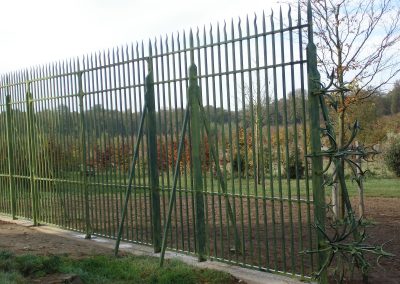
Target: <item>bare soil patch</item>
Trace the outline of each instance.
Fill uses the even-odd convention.
[[[400,198],[367,198],[366,203],[366,218],[375,224],[367,229],[367,242],[371,244],[380,245],[388,242],[384,247],[385,251],[395,254],[395,257],[391,258],[382,258],[379,266],[371,259],[370,263],[373,264],[369,279],[370,283],[400,283],[400,263],[399,259],[400,255]]]
[[[375,224],[368,228],[367,243],[379,245],[388,242],[383,248],[397,256],[390,259],[381,259],[379,267],[371,257],[370,261],[373,266],[369,279],[370,283],[400,283],[400,262],[397,258],[400,254],[400,198],[367,198],[366,203],[366,218]],[[29,253],[46,255],[47,254],[66,254],[72,257],[79,258],[95,254],[113,254],[112,249],[103,247],[93,242],[88,242],[83,239],[74,239],[53,234],[47,234],[33,228],[0,221],[0,249],[10,250],[17,254]],[[260,224],[260,237],[248,227],[247,221],[249,216],[245,214],[244,218],[245,222],[243,230],[246,235],[246,247],[251,246],[250,238],[254,247],[254,255],[240,256],[253,258],[256,265],[259,261],[257,255],[260,250],[264,251],[262,247],[257,247],[257,237],[263,247],[265,238],[269,239],[270,256],[261,255],[261,262],[265,262],[268,257],[274,266],[273,253],[277,253],[277,266],[281,266],[282,256],[282,243],[278,237],[277,247],[273,247],[273,241],[267,230],[265,232]],[[223,241],[221,249],[220,240],[226,238],[226,217],[215,221],[216,229],[211,228],[211,240],[215,233],[217,242],[210,242],[210,251],[212,255],[214,250],[229,253],[228,240]],[[256,208],[254,201],[250,206],[250,220],[254,224],[256,217]],[[293,240],[297,252],[300,245],[299,240],[299,233],[295,233]],[[181,230],[178,220],[176,228],[173,222],[172,231],[178,232],[172,236],[180,236]],[[286,215],[283,219],[284,227],[276,223],[278,228],[285,228],[287,235],[289,231]],[[302,231],[304,247],[307,247],[307,232]],[[233,243],[232,231],[230,231],[230,247]],[[185,243],[192,238],[184,234]],[[293,206],[293,214],[296,219],[297,209]],[[299,231],[295,223],[292,230]],[[224,233],[220,235],[219,229],[221,226]],[[192,222],[191,217],[183,223]],[[306,272],[309,263],[305,260]],[[171,236],[170,242],[174,243],[175,239]],[[277,237],[282,233],[277,230]],[[290,261],[286,266],[291,267]],[[288,254],[286,259],[291,260]],[[278,221],[280,216],[276,215]],[[260,216],[260,223],[263,223]],[[350,283],[357,283],[356,280]],[[236,257],[232,255],[232,260]]]
[[[81,258],[92,255],[112,255],[113,251],[110,249],[100,246],[93,242],[88,242],[83,239],[74,239],[70,237],[64,237],[54,234],[43,233],[33,227],[18,225],[14,223],[7,222],[0,220],[0,249],[14,252],[16,254],[24,254],[28,253],[42,255],[67,255],[76,258]]]

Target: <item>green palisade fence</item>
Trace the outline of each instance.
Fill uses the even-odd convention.
[[[267,271],[306,276],[317,270],[318,258],[301,252],[315,249],[318,241],[313,228],[314,218],[313,195],[322,201],[324,196],[312,194],[311,180],[318,186],[320,179],[311,176],[311,159],[307,161],[308,154],[318,150],[319,132],[309,132],[309,114],[319,110],[308,109],[319,102],[307,100],[307,56],[306,52],[308,23],[302,21],[300,10],[293,13],[289,8],[288,13],[235,21],[202,28],[190,33],[182,32],[152,40],[147,44],[139,43],[2,76],[0,86],[0,211],[14,217],[31,219],[37,224],[50,224],[85,233],[88,239],[93,235],[116,238],[120,231],[122,240],[153,246],[156,252],[160,251],[163,242],[171,250],[199,255],[199,259],[214,259]],[[317,62],[311,61],[310,73]],[[321,210],[315,214],[320,219]],[[167,220],[171,225],[165,230]],[[318,171],[318,163],[312,171]]]

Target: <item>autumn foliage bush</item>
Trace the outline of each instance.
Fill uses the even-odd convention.
[[[388,140],[384,148],[384,159],[386,164],[390,170],[394,172],[397,177],[400,177],[400,134],[394,135],[396,134],[390,134],[392,135],[388,135]]]

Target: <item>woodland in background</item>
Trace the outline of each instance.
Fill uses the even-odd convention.
[[[227,176],[248,173],[253,176],[255,169],[254,164],[259,164],[265,172],[274,174],[278,166],[276,160],[277,151],[276,126],[279,127],[281,150],[281,163],[284,174],[286,169],[285,162],[289,158],[289,176],[294,178],[296,154],[299,158],[297,162],[300,177],[304,176],[304,164],[303,159],[304,147],[299,136],[297,148],[291,138],[294,122],[301,128],[303,120],[300,92],[296,93],[296,113],[293,112],[291,93],[286,99],[288,116],[289,142],[289,153],[285,156],[284,141],[284,106],[283,99],[279,99],[277,115],[272,101],[269,105],[270,118],[266,114],[267,104],[262,105],[261,120],[258,127],[262,126],[262,139],[256,138],[261,142],[256,143],[251,130],[250,119],[243,120],[243,115],[250,117],[248,111],[231,112],[212,106],[205,107],[212,126],[217,128],[218,134],[225,128],[225,137],[218,135],[220,167],[225,167]],[[126,173],[130,167],[140,114],[129,110],[123,112],[115,110],[106,109],[101,105],[96,105],[85,112],[88,134],[88,167],[95,172],[103,172],[109,170],[116,170]],[[67,171],[79,171],[81,166],[81,154],[79,113],[62,104],[57,109],[47,109],[36,112],[35,117],[37,148],[36,156],[39,161],[36,171],[38,175],[58,176]],[[379,149],[385,142],[389,133],[400,133],[400,81],[397,81],[389,92],[375,92],[366,99],[357,101],[357,96],[363,95],[361,91],[347,97],[349,104],[345,119],[349,127],[357,119],[362,127],[357,140],[367,146],[377,145]],[[158,110],[157,115],[157,127],[159,171],[172,171],[176,160],[178,145],[178,135],[183,117],[183,110]],[[15,149],[24,149],[23,144],[27,142],[24,137],[26,113],[22,111],[12,110],[12,117],[16,135],[13,139]],[[17,150],[14,154],[14,161],[21,174],[29,173],[28,165],[24,161],[27,154]],[[211,164],[208,141],[204,136],[203,149],[203,169],[209,172]],[[190,150],[187,137],[181,165],[182,170],[190,164]],[[269,119],[271,127],[272,160],[268,152],[267,120]],[[388,170],[374,173],[373,167],[369,170],[377,176],[391,176]],[[144,147],[138,168],[147,163]],[[229,121],[232,126],[232,143],[228,138],[228,130]],[[253,144],[262,145],[263,149],[257,149],[253,159]],[[0,167],[7,169],[7,159],[2,159]],[[0,121],[6,121],[5,112],[1,112]],[[239,128],[235,128],[235,117],[239,117]],[[1,148],[5,158],[7,146]],[[246,155],[249,163],[244,164]],[[2,143],[6,143],[6,139],[1,139]],[[270,160],[274,161],[270,168]],[[381,164],[374,168],[382,168]]]

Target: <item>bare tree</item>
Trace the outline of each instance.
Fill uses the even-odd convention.
[[[313,22],[315,43],[317,47],[319,68],[322,76],[332,83],[334,91],[331,95],[334,99],[337,113],[337,145],[340,149],[346,144],[345,137],[346,133],[345,114],[351,104],[355,104],[370,96],[393,81],[400,72],[400,59],[399,55],[400,43],[400,5],[399,0],[310,0],[313,11]],[[342,217],[344,212],[341,189],[339,185],[333,192],[334,209],[338,217]],[[307,0],[302,0],[303,7],[307,7]]]

